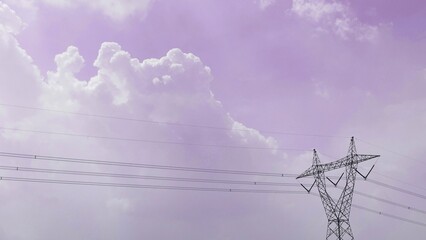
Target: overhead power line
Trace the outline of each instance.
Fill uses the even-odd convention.
[[[426,195],[407,190],[381,182],[382,181],[375,180],[370,177],[370,178],[364,180],[370,183],[386,188],[400,192],[406,194],[423,199],[426,199]],[[401,183],[405,185],[414,187],[418,189],[425,190],[426,190],[426,189],[416,185],[403,181],[397,179],[393,177],[388,176],[379,172],[376,169],[374,172],[379,175],[385,178]],[[285,175],[289,176],[293,176],[296,177],[299,175],[297,174],[288,173]],[[338,159],[336,158],[331,156],[323,153],[321,154],[332,159]],[[339,179],[339,176],[328,176],[328,178],[333,179]],[[369,172],[369,169],[366,169],[360,166],[357,167],[365,170]]]
[[[422,190],[426,190],[426,188],[404,181],[398,179],[387,175],[375,170],[374,173],[383,177],[402,184],[416,188]],[[405,158],[407,158],[411,160],[417,160],[413,158],[403,154],[398,153],[376,144],[371,143],[367,141],[357,138],[356,139],[358,140],[365,143],[375,147],[399,156]],[[400,188],[395,187],[391,188],[391,189],[422,198],[426,198],[426,196],[408,191]],[[321,154],[331,159],[336,159],[338,158],[329,155],[322,152]],[[368,171],[369,170],[364,168],[360,166],[358,167]],[[367,180],[371,182],[374,183],[376,182],[369,180]],[[385,188],[386,186],[381,185]]]
[[[382,202],[398,207],[405,209],[423,214],[426,214],[426,211],[410,206],[401,204],[397,202],[391,201],[387,199],[382,198],[368,194],[358,191],[354,191],[355,194],[381,202]],[[343,189],[343,187],[338,187],[339,189]]]
[[[424,199],[426,199],[426,195],[421,194],[410,191],[400,188],[375,180],[371,179],[371,177],[367,179],[365,179],[365,180],[371,183],[390,189],[403,193],[417,197]],[[387,175],[375,170],[374,173],[383,177],[391,180],[396,182],[422,190],[426,190],[426,188],[418,186],[408,182],[402,181],[393,177]],[[332,159],[338,159],[336,158],[331,156],[323,153],[321,154]],[[368,171],[370,170],[363,167],[359,166],[358,167],[364,170]],[[338,178],[337,179],[340,177],[333,176],[328,177],[334,179]],[[297,174],[288,174],[286,175],[293,176],[297,176]]]
[[[424,161],[420,161],[420,160],[409,156],[405,154],[400,153],[392,150],[386,147],[384,147],[380,145],[372,143],[368,141],[367,141],[357,138],[357,140],[358,140],[372,146],[383,150],[398,156],[415,162],[416,163],[426,164]]]
[[[420,198],[426,200],[426,196],[422,194],[417,193],[400,188],[384,183],[381,182],[376,180],[371,179],[367,179],[367,182],[369,182],[377,185],[383,187],[397,191],[403,193]]]
[[[409,219],[386,213],[386,212],[379,211],[361,206],[356,204],[352,204],[353,207],[356,208],[373,213],[391,218],[405,222],[413,224],[424,227],[426,227],[426,224],[422,222],[416,221]]]
[[[311,151],[306,149],[288,148],[261,147],[251,146],[232,145],[210,144],[195,143],[191,143],[172,141],[168,141],[145,139],[127,138],[117,137],[113,137],[97,135],[93,135],[74,133],[60,132],[48,131],[36,130],[17,128],[1,127],[0,125],[0,129],[8,131],[13,131],[33,133],[38,134],[57,135],[71,137],[75,137],[90,138],[108,140],[120,141],[135,142],[157,144],[180,145],[207,147],[219,148],[240,149],[267,150],[271,150],[294,151],[300,151],[302,152],[307,151]]]
[[[249,171],[235,170],[224,169],[202,168],[189,167],[165,165],[147,164],[140,163],[122,162],[99,160],[67,157],[51,156],[32,154],[19,153],[5,152],[0,152],[0,157],[6,157],[24,159],[29,159],[47,161],[51,161],[73,163],[97,165],[117,166],[124,167],[138,168],[153,169],[177,171],[196,172],[218,174],[243,175],[250,176],[255,176],[289,178],[295,178],[297,174],[286,173],[268,172]],[[370,178],[366,181],[387,188],[424,199],[426,199],[426,196],[421,194],[412,192],[402,189],[393,186]],[[329,178],[340,178],[337,176],[332,176]]]
[[[22,167],[14,166],[0,166],[0,170],[15,171],[60,174],[64,175],[104,177],[122,178],[133,179],[156,180],[164,181],[181,182],[203,183],[226,184],[252,185],[259,186],[267,186],[290,187],[296,187],[301,186],[297,183],[268,182],[258,181],[227,180],[222,179],[200,178],[167,177],[161,176],[138,175],[118,173],[104,172],[82,171],[54,169]],[[365,197],[406,209],[424,214],[426,214],[426,211],[422,210],[385,199],[357,191],[354,192],[354,193]],[[342,186],[337,188],[342,189]]]
[[[408,182],[397,179],[388,175],[386,175],[382,173],[381,173],[376,170],[375,173],[383,177],[396,182],[403,184],[407,186],[411,186],[420,190],[426,190],[426,188],[416,185],[413,184]]]
[[[410,186],[416,188],[420,190],[426,190],[426,188],[416,185],[415,184],[400,180],[394,177],[389,176],[380,172],[379,173],[376,169],[375,174],[379,175],[384,178],[406,185],[406,186]],[[426,197],[426,195],[424,195],[416,193],[400,188],[392,186],[392,187],[393,188],[382,185],[381,186],[398,191],[411,195],[425,199]],[[369,182],[374,183],[378,182],[379,181],[375,180],[368,179]],[[359,167],[365,170],[367,170],[365,168],[361,167]]]
[[[77,158],[72,158],[36,155],[0,152],[0,157],[7,157],[29,159],[53,161],[77,163],[88,164],[118,166],[155,169],[181,171],[199,172],[206,173],[260,176],[273,177],[288,177],[292,178],[296,175],[292,174],[247,171],[219,169],[199,168],[146,164],[122,162],[117,162],[97,160]],[[135,178],[158,180],[162,180],[196,182],[225,183],[230,184],[266,185],[285,186],[290,186],[299,185],[296,183],[259,182],[251,181],[239,181],[223,180],[201,179],[179,178],[152,176],[145,176],[124,174],[91,172],[58,170],[56,169],[45,169],[27,168],[8,166],[1,166],[0,169],[9,170],[16,170],[38,172],[44,172],[81,175],[101,176],[112,177]],[[369,195],[358,192],[355,194],[359,194],[369,198],[384,202],[416,212],[425,213],[425,211],[409,206],[404,205]],[[408,191],[374,180],[368,180],[368,181],[380,186],[386,187],[400,192],[412,195],[417,197],[426,198],[426,196]]]
[[[0,180],[7,181],[21,182],[54,184],[69,185],[91,186],[100,187],[114,187],[123,188],[146,189],[176,190],[185,191],[215,192],[232,193],[246,193],[269,194],[291,194],[302,195],[307,193],[303,191],[291,191],[269,190],[240,189],[236,188],[213,188],[191,187],[174,186],[156,185],[125,184],[117,183],[92,182],[82,181],[55,180],[51,179],[33,178],[2,177],[0,177]],[[357,205],[354,204],[353,206],[360,209],[405,222],[413,224],[424,227],[426,227],[426,224],[424,223],[412,220],[394,215]],[[311,194],[317,196],[319,195],[313,194]]]
[[[189,127],[204,128],[220,130],[227,130],[248,131],[250,130],[244,129],[225,128],[221,127],[202,125],[190,124],[173,122],[155,121],[144,119],[130,118],[126,117],[114,116],[95,114],[75,112],[51,109],[19,105],[14,104],[0,103],[0,106],[15,108],[53,112],[65,114],[79,115],[81,116],[102,118],[129,121],[157,124],[161,124],[181,126]],[[183,144],[188,145],[192,143],[171,142],[155,141],[139,139],[131,139],[110,137],[98,136],[93,136],[81,134],[66,133],[42,131],[24,129],[0,127],[0,129],[15,131],[19,131],[46,134],[62,135],[78,137],[93,138],[98,138],[114,140],[133,141],[140,141],[165,144]],[[344,136],[315,134],[294,133],[278,131],[260,130],[260,131],[265,133],[302,136],[320,137],[343,138],[349,138]],[[411,157],[394,151],[387,148],[364,140],[357,137],[356,139],[373,146],[405,158],[412,160],[418,160]],[[202,144],[202,146],[211,147],[227,147],[234,148],[257,149],[262,149],[269,150],[275,148],[265,148],[242,146],[229,146]],[[408,183],[399,180],[382,174],[376,171],[376,173],[392,180],[424,190],[424,188]],[[299,151],[309,151],[309,150],[289,148],[276,148],[276,150]],[[402,192],[415,196],[419,194],[412,194],[402,189]],[[201,144],[195,144],[199,146]],[[297,174],[293,175],[297,177]],[[424,197],[422,194],[420,197]]]
[[[352,137],[350,141],[348,153],[346,156],[330,163],[321,164],[318,154],[314,149],[312,165],[297,177],[297,179],[303,178],[309,176],[314,176],[319,195],[321,199],[328,221],[326,239],[354,239],[354,237],[350,223],[350,215],[353,196],[357,173],[357,167],[359,163],[379,157],[381,155],[373,155],[357,154],[354,138]],[[327,189],[325,174],[326,172],[334,170],[344,168],[346,173],[345,176],[345,186],[337,201],[333,200]]]
[[[29,172],[48,173],[71,175],[87,176],[104,177],[135,179],[153,180],[185,182],[202,183],[229,184],[249,185],[268,186],[295,186],[299,187],[300,185],[297,183],[267,182],[261,181],[253,181],[231,180],[218,179],[204,178],[194,178],[172,177],[157,176],[143,175],[125,174],[121,173],[101,172],[85,171],[63,170],[59,169],[33,168],[26,167],[8,166],[0,166],[0,170],[17,171]]]
[[[370,178],[364,180],[370,183],[372,183],[382,187],[390,189],[406,194],[417,197],[422,199],[426,199],[426,195],[407,190],[381,182],[377,180],[375,180],[370,177]],[[393,177],[384,174],[379,172],[380,171],[375,170],[374,173],[390,180],[401,183],[405,185],[414,187],[421,190],[426,190],[426,188],[418,186],[408,182],[402,181]],[[325,156],[331,159],[338,159],[337,157],[333,157],[328,154],[321,153],[321,155]],[[297,177],[298,175],[299,174],[287,173],[287,176],[292,176]],[[339,176],[327,176],[331,179],[339,179]],[[364,170],[369,171],[369,169],[365,169],[364,167],[360,166],[357,167],[360,168]],[[359,140],[361,139],[356,138]]]
[[[154,124],[169,125],[182,127],[186,127],[208,129],[214,130],[233,131],[242,131],[244,132],[252,130],[246,129],[230,128],[215,126],[206,125],[202,125],[187,123],[172,122],[164,121],[157,121],[146,119],[135,118],[116,116],[97,114],[77,112],[68,111],[53,109],[44,108],[27,106],[19,105],[14,104],[0,103],[0,106],[30,110],[33,110],[49,112],[74,115],[88,117],[92,117],[104,119],[110,119],[115,120],[137,122],[141,123]],[[258,129],[260,132],[264,133],[282,135],[309,137],[334,138],[350,138],[348,137],[335,135],[315,134],[300,133],[279,131]]]
[[[390,218],[405,222],[420,226],[425,227],[426,227],[426,223],[416,221],[398,216],[381,211],[376,210],[359,205],[355,204],[352,204],[352,207],[356,208],[373,213]],[[310,194],[317,197],[321,197],[318,194],[314,193]]]
[[[222,174],[245,175],[250,175],[270,177],[286,177],[286,174],[282,173],[263,172],[251,171],[231,170],[223,169],[201,168],[189,167],[175,166],[165,165],[145,164],[141,163],[121,162],[99,160],[79,158],[66,157],[50,156],[31,154],[27,154],[6,152],[0,152],[0,157],[6,157],[37,160],[52,161],[73,163],[88,164],[103,165],[116,166],[138,168],[159,169],[164,170],[183,171],[196,172],[209,173]]]
[[[281,194],[305,194],[305,191],[295,191],[273,190],[266,190],[231,188],[192,187],[182,186],[160,185],[150,185],[134,184],[112,183],[85,181],[58,180],[39,178],[30,178],[8,177],[0,177],[0,180],[7,181],[23,182],[42,183],[58,184],[69,185],[83,185],[87,186],[108,187],[128,188],[145,189],[152,189],[175,190],[197,191],[212,192],[222,192],[245,193],[258,193]]]

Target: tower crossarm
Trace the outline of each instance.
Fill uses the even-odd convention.
[[[304,172],[297,177],[297,179],[305,177],[312,176],[316,175],[317,172],[326,172],[334,170],[354,164],[360,163],[374,158],[380,157],[380,155],[355,154],[353,155],[349,155],[333,162],[329,163],[314,165],[309,168]]]
[[[359,163],[379,157],[380,155],[357,154],[354,137],[352,137],[350,143],[348,151],[345,157],[329,163],[321,163],[318,155],[315,149],[313,151],[312,165],[305,171],[296,178],[310,177],[314,177],[318,190],[328,221],[326,237],[327,240],[354,240],[354,238],[349,220],[357,173],[361,175],[366,179],[357,169]],[[346,180],[345,186],[337,200],[333,199],[327,191],[325,172],[343,168]],[[373,168],[371,168],[367,175],[368,176]],[[342,173],[339,182],[343,175]]]

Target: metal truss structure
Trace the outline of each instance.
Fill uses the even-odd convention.
[[[349,220],[355,184],[357,173],[366,179],[374,167],[372,167],[366,176],[362,175],[357,169],[359,163],[379,157],[381,155],[375,155],[357,154],[354,138],[352,136],[350,143],[350,145],[347,156],[331,163],[321,164],[316,150],[314,148],[313,165],[300,175],[296,179],[312,176],[316,179],[314,183],[309,190],[302,185],[309,193],[314,184],[317,186],[326,214],[328,221],[326,237],[327,240],[353,240],[354,238]],[[341,168],[345,168],[345,172],[346,182],[339,199],[335,200],[328,194],[326,187],[326,181],[325,172],[335,170]],[[328,178],[326,178],[336,186],[342,177],[343,173],[339,180],[335,183]]]

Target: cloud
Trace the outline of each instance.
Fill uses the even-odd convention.
[[[275,4],[276,0],[258,0],[258,4],[261,9],[263,10],[271,6],[271,5]]]
[[[9,40],[0,44],[1,59],[5,63],[9,61],[8,69],[0,73],[13,84],[2,83],[1,101],[61,110],[131,117],[152,120],[215,126],[226,130],[181,127],[161,124],[153,125],[93,118],[31,110],[24,115],[13,113],[2,119],[3,125],[17,128],[80,133],[187,143],[187,145],[167,145],[66,137],[42,135],[31,133],[3,132],[0,141],[3,147],[11,151],[35,152],[63,156],[72,156],[146,163],[236,169],[258,169],[262,164],[258,159],[266,159],[270,166],[282,167],[283,154],[278,154],[277,141],[233,119],[213,94],[210,87],[213,77],[210,69],[195,55],[176,48],[170,50],[162,57],[141,60],[134,58],[118,44],[113,42],[103,43],[93,64],[97,69],[97,73],[89,79],[79,79],[78,74],[86,62],[76,46],[71,46],[55,57],[56,69],[47,73],[43,82],[31,59],[19,45],[12,33],[2,33],[2,39]],[[190,194],[181,195],[168,191],[163,191],[142,195],[132,190],[120,189],[83,188],[76,189],[37,185],[29,193],[25,185],[3,183],[12,194],[4,193],[4,204],[2,208],[23,209],[22,213],[17,212],[0,233],[3,238],[26,239],[35,239],[39,236],[45,239],[58,239],[57,233],[65,234],[64,239],[83,239],[92,238],[113,239],[118,236],[133,239],[145,238],[150,239],[171,237],[175,231],[158,231],[159,227],[165,224],[182,229],[197,222],[202,225],[204,214],[211,215],[208,220],[214,224],[223,224],[223,218],[216,214],[219,209],[210,209],[212,201],[219,205],[231,201],[233,211],[246,212],[255,201],[249,199],[243,202],[224,198],[220,195],[209,196],[201,195],[195,198]],[[82,166],[32,161],[8,163],[56,168],[113,171],[133,171],[95,166]],[[270,150],[248,150],[213,148],[190,145],[192,143],[271,148]],[[114,182],[121,181],[116,179],[100,180],[82,176],[79,180]],[[97,233],[87,228],[92,223],[105,230]],[[26,192],[30,197],[18,200],[11,195]],[[137,170],[134,174],[165,174],[146,170]],[[39,209],[44,209],[42,221],[27,216],[39,216]],[[203,215],[193,210],[196,205],[203,206]],[[140,232],[140,223],[154,230]],[[32,97],[19,94],[19,101],[16,93],[28,90]],[[235,221],[241,217],[237,214],[229,217],[226,221]],[[201,236],[205,230],[192,230],[195,236]],[[21,218],[35,225],[17,224]],[[169,184],[173,183],[144,181],[145,184]],[[68,216],[71,222],[59,221],[64,215]],[[53,223],[57,231],[52,232],[49,228]],[[53,176],[62,180],[70,177]],[[192,177],[192,173],[186,173],[184,177]],[[70,226],[80,229],[72,232]],[[40,175],[26,177],[52,177]]]
[[[293,0],[291,11],[298,16],[313,22],[318,25],[320,30],[330,31],[343,39],[355,39],[359,41],[374,41],[378,33],[378,27],[362,23],[353,13],[347,4],[345,4],[339,1],[331,0]]]
[[[79,7],[88,8],[92,10],[98,11],[114,20],[121,21],[128,17],[133,16],[137,14],[143,15],[148,9],[153,0],[96,0],[87,1],[83,0],[35,0],[35,2],[40,2],[51,6],[64,8]]]
[[[0,1],[0,31],[4,31],[10,33],[16,34],[20,32],[23,28],[24,24],[20,17],[16,14],[14,10],[12,10],[9,6],[4,3]]]
[[[5,3],[0,3],[0,63],[1,67],[0,76],[0,84],[7,87],[0,88],[0,101],[13,101],[17,103],[25,101],[34,101],[40,88],[41,76],[31,57],[21,48],[15,37],[23,27],[23,23],[13,10],[11,10]]]
[[[1,2],[5,3],[6,4],[18,14],[21,22],[22,26],[18,29],[21,30],[27,27],[27,23],[34,21],[35,18],[37,13],[37,9],[34,5],[34,0],[2,0]]]
[[[93,64],[98,73],[88,79],[80,79],[78,74],[86,62],[76,46],[70,46],[54,58],[57,68],[42,75],[31,58],[20,45],[12,31],[0,31],[0,62],[3,68],[0,72],[1,85],[0,102],[62,110],[139,118],[154,121],[165,121],[217,126],[228,130],[217,130],[105,120],[39,111],[21,111],[10,108],[1,107],[2,126],[29,129],[79,133],[187,143],[189,145],[166,145],[55,136],[9,131],[1,131],[0,142],[5,149],[18,152],[33,152],[63,156],[73,156],[161,164],[239,169],[255,169],[263,164],[257,159],[267,159],[270,166],[282,167],[283,155],[278,153],[276,140],[262,135],[259,131],[248,127],[233,118],[216,98],[210,88],[213,77],[210,69],[195,55],[176,48],[169,50],[163,57],[140,60],[133,57],[118,44],[113,42],[103,43]],[[16,214],[0,233],[3,238],[34,239],[42,235],[44,240],[58,238],[47,226],[55,225],[59,231],[67,233],[66,239],[87,239],[91,231],[84,226],[94,222],[111,234],[119,232],[128,239],[141,238],[138,231],[141,221],[132,222],[125,226],[121,224],[117,225],[116,220],[129,221],[129,214],[141,219],[147,211],[156,212],[156,219],[142,221],[155,229],[157,224],[189,224],[195,219],[188,217],[180,220],[170,219],[170,215],[161,208],[165,205],[172,211],[183,209],[192,214],[190,209],[194,204],[179,205],[180,198],[189,203],[198,203],[188,195],[183,196],[167,191],[142,197],[133,190],[78,188],[79,196],[75,197],[75,189],[55,187],[40,185],[34,186],[32,197],[17,201],[10,192],[27,192],[25,185],[3,183],[3,188],[8,190],[3,196],[7,207],[13,209],[25,209],[26,213]],[[114,171],[125,171],[122,169],[113,169],[94,166],[80,166],[55,163],[25,162],[12,162],[5,159],[4,164],[23,165],[57,168]],[[213,148],[190,145],[192,143],[271,148],[270,150],[248,150]],[[44,221],[28,217],[28,213],[39,214],[37,209],[44,209]],[[17,19],[16,14],[4,5],[1,14]],[[71,223],[58,221],[64,214],[80,221]],[[224,201],[220,196],[205,199],[205,204]],[[18,223],[21,219],[36,223],[30,228]],[[156,231],[149,231],[142,235],[152,239],[156,237]],[[4,29],[16,26],[16,22],[3,22]],[[77,227],[82,231],[70,232],[70,225]],[[145,170],[138,170],[135,174],[149,173]],[[68,199],[62,203],[51,199]],[[245,208],[249,201],[243,204],[237,208]],[[110,182],[120,181],[116,179],[104,179]],[[165,173],[149,172],[154,176]],[[102,234],[98,238],[111,239]],[[39,175],[26,177],[52,177]],[[168,184],[162,181],[151,184]],[[80,180],[96,180],[88,178],[80,178]],[[43,192],[43,197],[38,196],[39,192]],[[100,217],[104,212],[109,216]],[[26,206],[39,206],[34,209]],[[166,201],[173,198],[175,202]]]
[[[323,19],[331,15],[338,14],[342,13],[346,11],[346,7],[342,3],[338,2],[331,1],[329,2],[325,0],[293,0],[292,9],[293,12],[302,17],[305,17],[312,20],[318,22]]]
[[[64,73],[68,72],[73,73],[78,73],[81,69],[83,67],[84,61],[83,57],[80,55],[77,48],[73,46],[69,46],[71,47],[68,47],[66,52],[59,54],[55,57],[55,61],[57,65],[58,71],[59,72]]]
[[[154,58],[141,61],[133,57],[127,52],[122,50],[119,44],[111,42],[102,44],[97,58],[93,65],[98,68],[98,74],[87,81],[78,79],[74,76],[82,68],[84,60],[76,47],[71,46],[63,53],[56,55],[55,60],[57,67],[56,72],[49,72],[47,80],[44,87],[46,90],[41,97],[46,107],[66,108],[68,103],[77,100],[79,106],[84,107],[83,99],[90,99],[100,105],[108,104],[102,96],[108,96],[111,107],[118,106],[129,109],[134,114],[157,121],[186,122],[204,125],[213,125],[218,127],[229,128],[228,132],[221,133],[227,142],[247,145],[262,146],[276,148],[277,144],[275,140],[262,136],[258,131],[248,128],[241,123],[234,120],[224,109],[222,105],[214,96],[210,88],[210,83],[213,79],[210,68],[204,65],[198,57],[191,53],[185,53],[176,48],[168,51],[166,55],[158,59]],[[174,130],[177,134],[195,134],[194,129]],[[58,92],[65,96],[61,104]]]
[[[66,9],[72,8],[70,9],[84,8],[93,11],[99,12],[115,21],[125,21],[128,17],[137,16],[143,18],[154,0],[93,0],[89,1],[81,0],[2,0],[13,8],[25,13],[26,20],[33,20],[34,16],[37,12],[39,6],[42,4],[52,7]]]
[[[346,48],[348,44],[339,44],[341,37],[334,29],[335,19],[328,24],[326,16],[337,14],[337,19],[344,19],[336,13],[325,13],[317,22],[314,18],[308,21],[339,37],[309,38],[312,30],[301,21],[282,22],[267,14],[271,19],[258,25],[246,18],[227,8],[233,18],[223,15],[222,21],[235,20],[238,26],[227,26],[226,32],[246,26],[260,26],[246,31],[262,31],[249,37],[237,32],[238,38],[228,40],[217,48],[203,44],[206,48],[197,48],[197,55],[176,49],[164,50],[170,43],[170,38],[155,34],[156,28],[141,35],[151,36],[154,41],[145,43],[151,50],[145,54],[159,56],[151,59],[136,59],[133,52],[128,52],[119,44],[112,42],[103,43],[100,47],[91,45],[61,46],[64,51],[49,61],[56,63],[51,72],[39,74],[37,68],[11,32],[1,32],[0,58],[2,62],[0,101],[52,109],[144,119],[217,126],[226,130],[218,130],[172,126],[165,124],[151,124],[0,107],[1,125],[30,129],[152,140],[182,142],[188,145],[173,145],[41,134],[1,131],[0,142],[3,150],[63,156],[83,157],[115,161],[215,168],[300,173],[312,164],[312,151],[298,156],[297,152],[286,160],[277,148],[278,141],[252,128],[235,116],[239,108],[251,108],[255,114],[244,116],[267,129],[291,128],[295,131],[322,132],[346,136],[353,134],[411,155],[420,152],[422,140],[415,137],[425,120],[423,112],[424,100],[387,108],[382,117],[374,114],[384,105],[373,106],[366,111],[359,103],[365,101],[364,97],[355,98],[352,89],[360,87],[363,94],[368,90],[372,97],[385,93],[400,95],[403,84],[413,84],[420,92],[422,88],[410,81],[402,81],[397,72],[406,75],[404,55],[413,62],[422,62],[405,52],[406,46],[397,43],[380,44],[380,48],[370,49],[367,45]],[[3,203],[0,207],[0,216],[7,219],[0,228],[1,239],[177,239],[259,239],[268,234],[273,238],[286,235],[291,239],[311,239],[324,231],[326,223],[319,199],[305,196],[295,197],[288,195],[257,195],[139,190],[14,183],[2,181],[0,195]],[[153,175],[211,177],[237,179],[232,176],[211,176],[183,173],[159,171],[31,161],[14,161],[2,158],[4,165],[12,165]],[[336,157],[345,155],[347,141],[339,139],[302,138],[277,135],[282,146],[315,146],[319,150]],[[360,211],[352,218],[359,237],[371,235],[367,227],[379,223],[383,226],[392,226],[399,222]],[[388,156],[384,156],[372,174],[376,179],[375,171],[410,179],[409,169],[390,163]],[[190,44],[184,45],[191,33],[171,25],[161,33],[180,33],[183,42],[174,40],[176,46],[195,46],[207,38],[190,38]],[[178,183],[81,177],[77,180],[170,185]],[[272,148],[268,150],[212,148],[190,145],[192,143],[249,146]],[[72,180],[77,178],[56,175],[28,174],[2,171],[2,175],[11,174],[22,177],[43,177]],[[357,37],[350,32],[352,18],[347,18],[349,22],[338,23],[350,39]],[[382,151],[358,142],[360,152],[382,154]],[[96,73],[82,77],[80,72],[84,66],[93,63]],[[124,46],[130,50],[142,43],[134,39],[131,33]],[[335,101],[318,101],[314,87],[318,87],[318,94],[327,94]],[[275,70],[282,75],[273,75],[276,80],[266,80],[261,73]],[[209,63],[216,67],[211,71],[196,55],[209,57]],[[394,232],[374,233],[385,237],[380,239],[398,239]],[[320,80],[316,86],[309,82],[299,88],[294,86],[314,77]],[[99,51],[95,61],[87,61],[92,57],[78,48],[88,51]],[[238,84],[238,79],[252,76],[254,80],[249,84]],[[301,224],[314,227],[313,231],[297,231]],[[393,213],[394,209],[378,204],[374,208]],[[212,92],[212,82],[221,93],[220,98]],[[189,11],[175,11],[177,19]],[[235,75],[219,75],[220,68]],[[386,79],[384,83],[376,82],[377,74]],[[223,29],[223,23],[205,29]],[[232,99],[236,99],[234,110],[229,113]],[[367,192],[374,192],[379,189],[372,185]],[[308,212],[312,218],[297,218]],[[159,11],[155,23],[165,15]],[[362,115],[365,122],[356,119],[356,115]],[[257,5],[248,4],[259,13]],[[247,59],[256,61],[251,64],[244,63]],[[222,77],[220,84],[213,78]],[[322,156],[322,162],[332,161]],[[252,180],[249,176],[237,180]],[[291,36],[292,41],[288,43],[286,36]],[[210,13],[201,15],[210,19]],[[280,181],[269,177],[267,181]],[[224,11],[219,5],[217,12]],[[229,89],[228,97],[223,91]],[[356,188],[365,193],[365,188]],[[369,216],[368,224],[363,220]],[[71,31],[70,36],[79,34]],[[43,41],[47,46],[52,42]],[[402,149],[401,142],[407,143]],[[103,229],[97,232],[92,228]],[[260,39],[267,36],[267,41]]]

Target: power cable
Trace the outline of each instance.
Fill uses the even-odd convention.
[[[397,191],[403,193],[420,198],[426,200],[426,196],[421,194],[410,191],[400,188],[384,183],[381,182],[376,180],[371,179],[367,179],[366,181],[377,185],[380,186]]]
[[[384,174],[379,172],[376,169],[375,174],[377,174],[383,177],[393,181],[398,182],[407,186],[410,186],[416,188],[420,190],[426,190],[426,188],[418,186],[408,182],[400,180],[390,176]]]
[[[359,138],[355,138],[358,140],[365,143],[375,147],[383,150],[393,154],[404,158],[410,160],[415,161],[417,163],[426,164],[426,163],[417,159],[404,154],[402,154],[398,152],[394,151],[380,145],[376,144],[363,140]]]
[[[159,185],[149,185],[133,184],[113,183],[82,181],[59,180],[39,178],[29,178],[7,177],[0,177],[0,180],[7,181],[23,182],[42,183],[60,184],[69,185],[83,185],[87,186],[110,187],[128,188],[147,189],[152,189],[175,190],[200,191],[209,192],[222,192],[245,193],[259,193],[282,194],[305,194],[305,191],[293,191],[271,190],[260,190],[250,189],[228,188],[216,188],[194,187],[181,186]]]
[[[57,180],[48,179],[32,178],[1,177],[0,177],[0,180],[7,181],[39,183],[59,184],[66,185],[82,185],[86,186],[109,187],[129,188],[144,189],[151,189],[174,190],[192,191],[213,192],[243,193],[276,194],[307,194],[303,191],[291,191],[269,190],[236,189],[230,188],[212,188],[190,187],[175,186],[153,185],[126,184],[116,183],[93,182],[79,181]],[[358,205],[353,204],[354,207],[360,209],[374,213],[384,216],[402,221],[424,227],[426,227],[425,223],[420,222],[397,216]],[[311,194],[318,197],[320,196],[316,194]]]
[[[356,208],[360,209],[373,213],[384,216],[405,222],[413,224],[424,227],[426,227],[426,224],[422,222],[416,221],[409,219],[386,213],[386,212],[379,211],[361,206],[356,204],[352,204],[353,207]]]
[[[139,168],[158,169],[167,170],[197,172],[223,174],[246,175],[250,175],[270,177],[286,177],[287,175],[283,173],[260,172],[252,171],[231,170],[221,169],[204,168],[186,167],[165,165],[145,164],[139,163],[123,162],[119,162],[99,160],[78,158],[64,157],[50,156],[30,154],[15,153],[5,152],[0,152],[0,157],[6,157],[38,160],[53,161],[74,163],[89,164],[102,165],[117,166]]]
[[[216,179],[200,178],[192,178],[172,177],[156,176],[142,175],[138,175],[118,173],[104,172],[82,171],[74,171],[57,169],[35,168],[8,166],[0,166],[0,170],[17,171],[30,172],[49,173],[71,175],[87,176],[104,177],[123,178],[134,179],[157,180],[167,181],[190,182],[202,183],[233,184],[247,185],[268,186],[292,186],[297,187],[301,185],[294,183],[267,182],[259,181],[253,181],[231,180]]]
[[[170,125],[184,127],[200,128],[216,130],[235,131],[252,131],[248,129],[240,129],[220,127],[216,126],[202,125],[175,122],[161,121],[157,121],[145,119],[132,118],[126,117],[115,116],[96,114],[85,113],[68,111],[51,109],[35,107],[27,106],[12,104],[0,103],[0,106],[15,108],[51,112],[65,114],[69,114],[88,117],[93,117],[107,119],[127,121],[138,122],[142,123],[157,124]],[[315,134],[298,133],[292,132],[288,132],[268,130],[258,130],[261,132],[271,134],[287,135],[296,136],[311,137],[334,138],[349,138],[349,137],[333,135]]]
[[[112,137],[97,135],[92,135],[73,133],[59,132],[49,131],[33,130],[27,129],[15,128],[1,127],[0,125],[0,129],[8,131],[13,131],[26,132],[38,134],[57,135],[71,137],[78,137],[99,139],[108,140],[122,141],[135,142],[139,142],[155,144],[181,145],[193,146],[206,147],[220,148],[239,149],[267,150],[271,150],[294,151],[300,151],[302,152],[307,151],[311,151],[306,149],[286,148],[263,147],[249,146],[231,145],[209,144],[194,143],[190,143],[171,141],[167,141],[144,139],[126,138],[116,137]]]
[[[381,182],[370,178],[369,178],[365,180],[376,185],[377,185],[403,193],[417,197],[424,199],[426,199],[426,195],[421,194],[410,191],[400,188]],[[423,188],[414,184],[399,180],[393,177],[388,176],[379,172],[376,169],[374,172],[379,175],[385,178],[401,183],[405,185],[414,187],[421,190],[426,190],[426,188]],[[321,153],[323,155],[327,157],[333,159],[337,159],[327,154]],[[368,171],[369,170],[364,168],[360,166],[358,167]],[[336,176],[333,176],[329,178],[336,178]],[[298,175],[296,174],[287,174],[290,175]]]
[[[265,186],[294,187],[301,186],[297,183],[287,183],[273,182],[251,181],[229,180],[198,178],[167,177],[162,176],[158,176],[136,175],[119,173],[101,172],[77,171],[64,170],[58,169],[35,168],[12,166],[0,166],[0,170],[17,171],[29,172],[48,173],[71,175],[86,176],[105,177],[139,179],[154,180],[169,181],[186,182],[226,184],[233,184],[250,185]],[[426,211],[422,210],[409,206],[405,205],[364,193],[358,191],[354,191],[355,194],[363,196],[378,201],[383,202],[399,207],[424,214],[426,214]],[[342,189],[342,187],[338,187],[336,188]]]
[[[157,169],[163,170],[182,171],[208,173],[221,174],[242,175],[270,177],[276,177],[295,178],[298,174],[290,174],[266,172],[246,171],[222,169],[200,168],[175,166],[161,165],[124,162],[119,162],[98,160],[78,158],[48,156],[41,155],[5,152],[0,152],[0,157],[5,157],[51,161],[86,164],[102,165],[117,166],[138,168]],[[377,185],[417,197],[424,199],[426,199],[426,196],[395,187],[393,186],[376,180],[368,179],[367,181]],[[285,184],[283,183],[263,182],[257,184],[262,185]],[[17,170],[16,167],[6,166],[2,166],[9,169]],[[252,185],[256,183],[250,181],[246,183]],[[28,171],[32,168],[19,168],[20,170],[27,169]],[[99,174],[111,174],[110,177],[114,173],[96,173]],[[48,169],[39,169],[39,171],[48,171]],[[114,174],[117,175],[121,175],[124,177],[125,174]],[[333,176],[330,178],[338,178],[337,176]],[[291,182],[287,184],[294,185]],[[86,174],[90,174],[90,172],[86,172]],[[132,176],[136,178],[138,176]],[[198,180],[202,182],[202,179]],[[32,169],[34,171],[37,169]],[[297,185],[299,184],[293,183]]]
[[[384,216],[386,217],[395,219],[401,221],[413,224],[424,227],[426,227],[426,223],[416,221],[398,216],[391,214],[389,214],[385,212],[379,211],[356,204],[352,204],[352,207],[356,208],[373,213]],[[320,197],[318,194],[312,193],[313,196]]]
[[[423,214],[426,214],[426,211],[413,207],[406,205],[405,205],[392,201],[383,198],[377,197],[372,195],[357,191],[354,191],[355,194],[368,198],[381,202],[382,202],[398,207],[405,209]],[[342,187],[338,187],[336,188],[343,189],[343,187]]]

